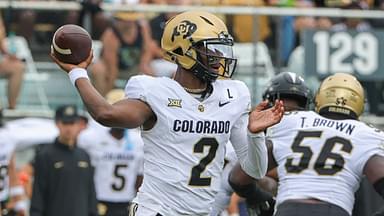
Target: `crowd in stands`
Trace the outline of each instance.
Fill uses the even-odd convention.
[[[245,0],[158,0],[154,1],[144,0],[84,0],[80,11],[37,11],[30,9],[17,10],[8,8],[3,9],[2,14],[4,21],[4,30],[0,32],[0,39],[13,33],[25,37],[33,52],[40,49],[45,57],[54,31],[61,25],[70,23],[81,25],[90,30],[93,40],[100,40],[102,44],[102,49],[100,56],[91,69],[91,75],[97,89],[103,95],[115,87],[124,87],[117,80],[127,80],[130,76],[141,73],[157,76],[172,76],[175,66],[161,59],[163,54],[159,45],[164,25],[167,20],[176,13],[150,13],[116,12],[103,11],[101,5],[105,3],[120,4],[157,4],[180,5],[200,5],[257,6],[296,7],[300,8],[321,7],[339,7],[345,9],[384,9],[384,0],[332,1],[322,0],[311,1],[307,0],[274,1],[270,0],[259,0],[255,1]],[[276,67],[285,67],[292,52],[301,45],[301,31],[308,28],[327,29],[341,31],[352,28],[362,31],[384,27],[384,21],[379,19],[369,20],[320,17],[301,17],[287,16],[277,17],[259,16],[255,19],[252,15],[226,14],[228,15],[220,15],[225,21],[236,42],[242,43],[258,41],[262,41],[267,45]],[[20,92],[25,64],[19,60],[12,58],[11,51],[2,45],[1,50],[3,54],[0,66],[0,74],[9,78],[8,95],[8,108],[15,109],[17,102],[17,97]],[[304,71],[294,71],[301,75]],[[257,29],[254,29],[254,22],[256,22]],[[53,15],[58,18],[52,19]]]

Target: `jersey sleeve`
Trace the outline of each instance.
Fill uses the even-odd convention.
[[[146,75],[138,75],[130,78],[125,88],[125,95],[127,98],[136,99],[143,100],[141,101],[147,102],[147,96],[148,90],[152,84],[154,78]]]
[[[368,130],[361,131],[361,133],[359,133],[355,149],[355,151],[358,151],[358,154],[356,154],[356,161],[355,165],[359,173],[363,173],[366,162],[373,156],[375,155],[379,155],[384,157],[384,132],[378,130],[373,128],[368,128]]]
[[[241,85],[239,85],[239,92],[242,92],[241,97],[239,97],[240,115],[238,119],[235,123],[231,131],[231,135],[230,140],[231,141],[239,161],[242,168],[246,173],[254,178],[258,179],[264,176],[266,172],[267,166],[267,151],[265,143],[265,138],[263,133],[253,134],[249,133],[248,128],[248,121],[251,101],[249,91],[245,84],[241,82]]]
[[[247,134],[248,118],[251,107],[251,103],[249,90],[247,86],[242,82],[236,80],[236,87],[238,94],[239,99],[236,102],[239,110],[240,116],[234,124],[231,130],[230,140],[238,159],[241,160],[245,158],[247,154],[247,148],[248,150],[247,141]]]

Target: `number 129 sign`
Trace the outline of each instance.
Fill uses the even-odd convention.
[[[383,71],[384,67],[383,45],[384,37],[384,31],[357,32],[355,31],[340,32],[322,31],[316,31],[310,30],[304,32],[305,64],[305,70],[307,74],[323,76],[340,72],[355,74],[362,79],[370,80],[379,78],[384,79],[384,75]]]

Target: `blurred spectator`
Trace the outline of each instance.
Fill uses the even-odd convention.
[[[371,21],[371,25],[376,28],[384,28],[384,18],[380,18],[382,19],[372,19]],[[373,5],[373,9],[378,10],[384,10],[384,0],[374,0]]]
[[[79,124],[79,117],[76,107],[71,105],[60,106],[56,111],[55,118],[56,125],[60,133],[52,145],[46,145],[36,154],[34,165],[34,178],[32,196],[30,211],[30,216],[91,216],[98,216],[96,206],[96,196],[93,178],[94,171],[91,165],[89,155],[82,149],[76,147],[76,140],[81,128]]]
[[[359,18],[341,18],[339,22],[335,23],[331,28],[331,30],[336,31],[345,31],[350,30],[363,31],[367,31],[371,30],[371,26],[368,22],[363,19]],[[368,7],[364,2],[358,1],[354,1],[350,3],[340,7],[342,8],[340,9],[347,9],[364,10],[368,9]]]
[[[104,1],[102,0],[82,0],[81,3],[82,7],[79,16],[78,24],[84,27],[91,33],[91,37],[95,40],[99,40],[101,35],[109,25],[109,20],[104,12],[100,6],[100,4]]]
[[[0,14],[0,53],[1,51],[0,58],[0,76],[4,76],[8,81],[7,93],[8,101],[8,109],[16,109],[17,99],[19,95],[23,78],[24,70],[25,66],[23,62],[16,57],[16,50],[14,50],[14,47],[10,47],[11,43],[6,44],[6,32],[3,21]]]
[[[143,178],[142,174],[143,164],[143,143],[139,129],[109,128],[102,130],[95,127],[90,127],[80,133],[78,140],[78,146],[85,149],[90,155],[92,163],[95,168],[95,174],[94,178],[98,202],[98,212],[100,216],[126,216],[130,201],[134,198]],[[113,103],[124,98],[124,91],[121,89],[114,89],[107,94],[106,98],[109,103]]]
[[[257,20],[253,15],[228,15],[226,18],[226,23],[228,24],[229,28],[233,33],[236,42],[251,42],[256,41],[256,38],[253,37],[257,36],[258,41],[264,41],[271,33],[270,25],[269,22],[269,18],[266,16],[257,16]],[[265,2],[262,0],[222,0],[222,5],[241,6],[248,6],[257,7],[265,6]],[[254,25],[257,26],[256,35],[254,35]],[[255,25],[254,21],[258,22]],[[244,31],[245,28],[248,31]]]
[[[100,59],[92,65],[90,69],[95,87],[99,92],[103,96],[115,87],[115,82],[118,78],[123,79],[128,79],[132,76],[142,73],[147,74],[151,74],[151,70],[149,65],[144,63],[143,59],[147,59],[150,58],[151,54],[149,50],[149,46],[151,39],[149,25],[147,21],[142,18],[142,14],[131,12],[118,12],[113,15],[113,20],[112,25],[105,30],[101,37],[103,48]]]
[[[178,13],[174,13],[170,12],[168,13],[161,13],[153,18],[149,21],[150,25],[152,40],[151,46],[150,51],[151,49],[152,58],[148,59],[149,63],[151,66],[152,74],[156,76],[166,76],[171,77],[177,69],[177,65],[163,59],[163,51],[160,45],[163,32],[166,22]],[[192,3],[191,0],[166,0],[166,4],[171,5],[189,5]]]
[[[52,37],[56,29],[62,25],[67,24],[77,24],[79,19],[79,11],[75,10],[48,10],[38,11],[31,9],[23,9],[21,10],[16,10],[12,13],[16,15],[11,17],[15,20],[15,29],[18,35],[23,36],[29,43],[31,46],[35,41],[39,45],[49,45]],[[64,1],[78,1],[76,0],[46,0],[48,1],[55,2],[55,1],[59,4]],[[35,0],[28,0],[33,1]]]
[[[18,172],[18,177],[20,181],[24,188],[26,196],[30,199],[31,199],[32,195],[32,186],[34,173],[33,172],[33,167],[32,163],[26,163]]]

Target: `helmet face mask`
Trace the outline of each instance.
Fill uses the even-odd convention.
[[[233,49],[232,51],[233,41],[231,37],[226,39],[208,39],[200,42],[195,45],[192,45],[192,49],[196,49],[197,57],[195,60],[197,64],[192,68],[192,71],[196,76],[205,81],[213,81],[220,76],[226,78],[231,78],[233,74],[237,64],[237,59],[233,58]]]
[[[235,70],[237,61],[233,56],[232,48],[233,44],[233,39],[229,34],[227,28],[221,19],[210,13],[202,11],[189,11],[177,15],[168,21],[165,27],[161,43],[161,45],[165,52],[165,59],[177,64],[184,69],[191,72],[200,79],[205,82],[211,82],[220,76],[226,78],[230,78]]]

